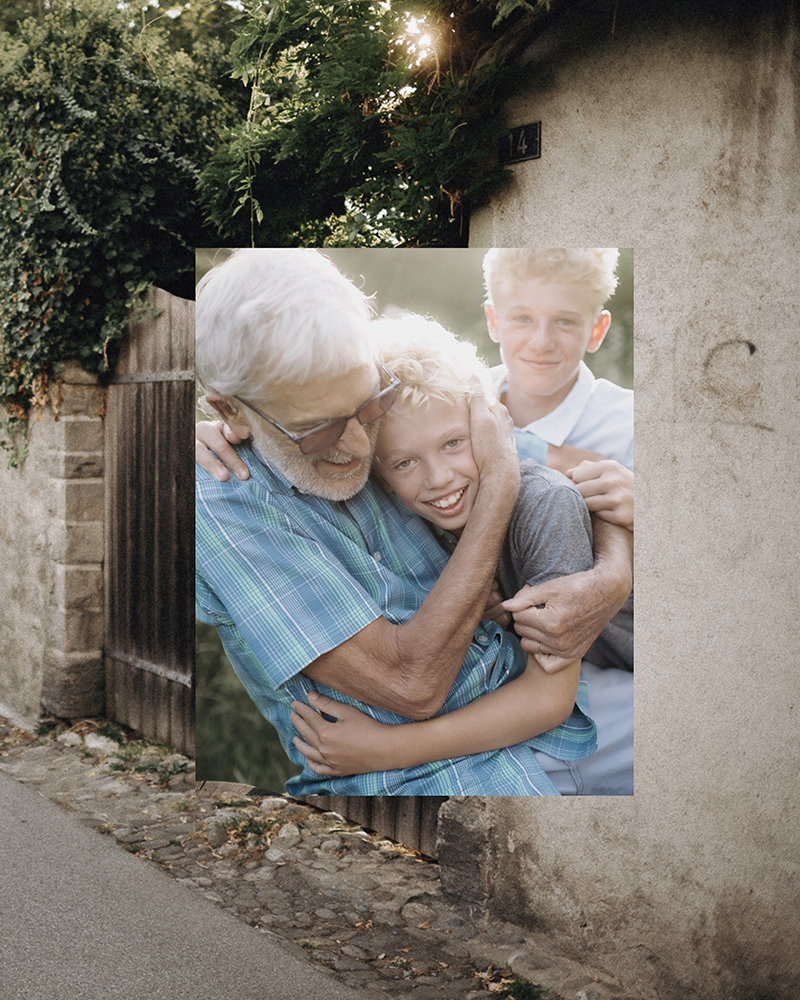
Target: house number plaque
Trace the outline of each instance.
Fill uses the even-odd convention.
[[[541,121],[509,129],[508,134],[499,140],[499,164],[514,163],[525,160],[540,158],[541,154]]]

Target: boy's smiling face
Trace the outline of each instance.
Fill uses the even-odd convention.
[[[539,402],[542,416],[554,409],[567,396],[577,377],[581,359],[587,351],[592,353],[600,347],[610,322],[610,315],[607,311],[597,312],[595,293],[585,285],[573,282],[565,283],[538,277],[509,283],[497,297],[493,307],[487,304],[486,311],[490,335],[500,346],[509,374],[509,388]]]
[[[466,401],[454,405],[437,399],[429,399],[424,405],[414,410],[399,403],[383,418],[379,431],[373,468],[386,489],[394,493],[406,507],[440,527],[458,534],[466,523],[476,498],[479,482],[479,473],[473,457],[470,435],[469,407]]]

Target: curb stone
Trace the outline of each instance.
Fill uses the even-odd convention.
[[[551,951],[545,937],[511,925],[471,918],[443,899],[437,864],[415,852],[347,821],[341,816],[277,794],[248,797],[249,785],[195,782],[193,761],[167,747],[151,744],[129,733],[113,739],[95,733],[99,720],[82,720],[65,731],[39,739],[0,718],[0,772],[29,785],[126,850],[157,864],[164,872],[310,962],[327,967],[340,982],[371,996],[391,996],[413,990],[416,1000],[468,1000],[500,994],[517,976],[546,989],[545,1000],[652,1000],[625,988],[614,976]]]

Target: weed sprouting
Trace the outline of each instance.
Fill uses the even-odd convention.
[[[95,730],[95,734],[112,739],[121,744],[126,743],[126,737],[122,730],[118,727],[111,723],[104,723]]]
[[[503,998],[509,998],[509,1000],[545,1000],[550,995],[550,991],[540,986],[520,978],[516,978],[509,986],[502,990],[497,992],[496,996]]]

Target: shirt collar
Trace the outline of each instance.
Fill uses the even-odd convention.
[[[532,432],[553,446],[561,446],[575,426],[595,388],[596,378],[586,364],[581,360],[576,382],[565,399],[550,413],[526,425],[522,430]],[[507,388],[507,370],[504,366],[498,391],[501,395]]]
[[[276,494],[293,495],[302,495],[301,491],[297,490],[283,475],[266,461],[250,440],[236,446],[236,450],[247,466],[252,477],[264,485],[272,492]]]

